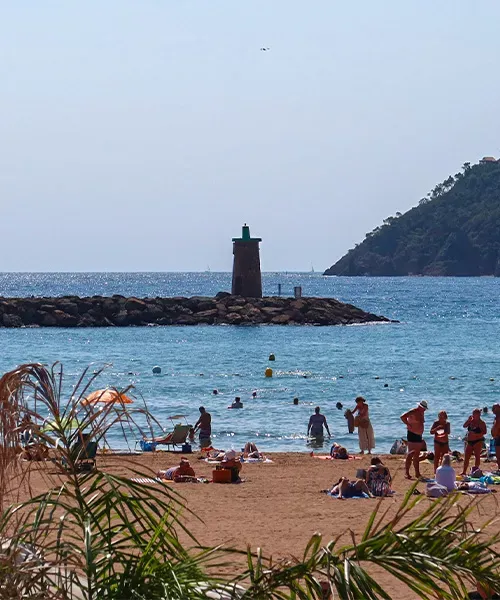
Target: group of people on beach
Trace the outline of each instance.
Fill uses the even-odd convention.
[[[351,410],[346,410],[345,415],[348,421],[349,430],[352,434],[354,428],[358,428],[358,436],[360,449],[360,453],[364,454],[365,450],[369,455],[375,447],[375,439],[374,432],[369,415],[369,407],[364,397],[358,396],[355,400],[355,407]],[[307,430],[308,437],[316,439],[320,439],[324,437],[324,429],[326,429],[328,436],[331,437],[331,435],[326,418],[320,411],[320,407],[316,406],[314,414],[310,417]],[[337,402],[337,408],[342,408],[342,404]]]
[[[417,406],[401,415],[401,421],[405,424],[407,429],[405,442],[406,450],[405,475],[408,479],[412,478],[410,471],[412,465],[417,478],[421,477],[419,464],[422,460],[432,458],[435,473],[443,461],[444,456],[451,453],[449,443],[451,428],[447,413],[443,410],[438,413],[437,420],[433,422],[429,432],[434,438],[434,452],[427,452],[427,446],[423,436],[425,428],[425,414],[428,409],[428,401],[422,400]],[[466,430],[465,445],[462,476],[466,474],[472,457],[474,457],[474,468],[479,468],[481,456],[484,449],[487,432],[487,425],[481,417],[484,410],[475,408],[462,426]],[[375,446],[375,438],[372,424],[370,420],[368,403],[363,397],[359,396],[355,399],[356,407],[352,410],[347,410],[345,414],[348,421],[353,418],[352,424],[349,422],[349,430],[357,428],[361,455],[365,452],[371,453]],[[308,437],[319,439],[324,438],[325,430],[330,438],[330,430],[326,418],[320,411],[320,407],[316,407],[314,414],[310,417],[307,430]],[[495,418],[491,433],[495,445],[497,465],[500,471],[500,404],[496,404],[491,408]],[[339,453],[338,445],[334,445],[335,452]],[[339,402],[337,407],[342,407]]]
[[[401,419],[407,428],[407,455],[405,465],[405,476],[411,480],[410,468],[413,464],[416,478],[420,478],[419,459],[420,455],[426,446],[423,436],[425,425],[425,413],[429,406],[424,399],[414,408],[402,415]],[[466,475],[472,455],[474,457],[474,469],[478,469],[486,441],[487,425],[481,417],[484,409],[475,408],[462,426],[466,431],[463,467],[461,475]],[[434,467],[435,473],[441,464],[444,456],[450,453],[449,440],[451,428],[446,411],[439,411],[437,420],[431,425],[430,434],[434,436]],[[498,470],[500,468],[500,404],[493,404],[492,411],[495,417],[491,432],[494,442]]]
[[[426,443],[423,437],[425,429],[425,415],[429,405],[425,399],[416,406],[399,417],[406,427],[406,438],[404,442],[406,447],[405,478],[412,479],[411,470],[412,466],[416,478],[421,478],[420,463],[426,459],[432,459],[435,473],[441,465],[444,457],[451,453],[449,442],[451,433],[451,427],[446,411],[440,410],[428,433],[434,437],[434,452],[428,452]],[[474,457],[474,469],[479,468],[487,433],[487,426],[481,416],[488,409],[475,408],[462,426],[466,431],[463,466],[461,476],[466,474],[472,457]],[[355,407],[345,412],[350,432],[357,428],[360,452],[371,454],[375,446],[375,436],[369,413],[369,407],[365,398],[359,395],[355,400]],[[197,431],[201,448],[211,444],[211,416],[202,405],[199,410],[200,416],[189,434],[192,441]],[[309,438],[322,439],[326,433],[331,438],[331,434],[326,417],[322,413],[318,405],[308,421],[307,434]],[[491,408],[495,418],[491,433],[495,446],[497,465],[500,471],[500,404],[496,404]],[[334,444],[333,448],[338,457],[342,458],[342,447]],[[341,404],[337,402],[337,408],[342,408]],[[238,397],[235,402],[241,401]]]

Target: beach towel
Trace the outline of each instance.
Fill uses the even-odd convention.
[[[433,498],[439,498],[448,495],[448,490],[445,486],[441,485],[436,482],[428,482],[426,488],[426,496]]]
[[[132,481],[136,483],[146,484],[150,484],[167,483],[167,481],[172,484],[172,481],[159,478],[136,477],[138,478],[131,478],[131,482]],[[196,479],[196,483],[210,483],[211,481],[204,477],[198,477],[194,479]],[[190,482],[195,483],[195,480]]]
[[[478,482],[468,482],[468,489],[464,490],[457,490],[466,494],[487,494],[492,493],[493,490],[489,489],[484,483]],[[457,489],[460,485],[460,483],[456,483]]]
[[[360,495],[356,496],[352,496],[342,499],[348,500],[352,500],[367,499],[371,498],[364,492]],[[329,491],[327,495],[334,499],[339,499],[337,494],[332,494]]]
[[[495,485],[500,485],[500,476],[494,474],[490,472],[486,472],[483,476],[479,478],[479,482],[486,484]]]
[[[347,460],[361,460],[361,457],[349,455],[350,456],[346,459],[340,459],[334,458],[328,455],[315,455],[311,452],[311,456],[318,459],[325,460],[341,460],[339,461]]]
[[[260,463],[265,464],[273,463],[272,459],[266,458],[245,458],[240,462],[252,464],[253,463]]]

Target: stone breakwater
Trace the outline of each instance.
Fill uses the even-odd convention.
[[[150,326],[214,324],[247,325],[262,324],[285,325],[344,325],[374,322],[389,322],[387,318],[368,313],[352,305],[343,303],[331,298],[285,298],[279,297],[245,298],[221,292],[214,298],[208,297],[129,298],[118,295],[107,297],[100,296],[86,297],[71,296],[47,298],[0,298],[0,327],[97,327]]]

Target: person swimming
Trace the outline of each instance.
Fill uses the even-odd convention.
[[[240,397],[235,397],[235,398],[232,404],[231,403],[231,408],[236,409],[238,409],[243,408],[243,404]]]

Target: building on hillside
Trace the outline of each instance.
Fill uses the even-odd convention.
[[[485,156],[479,161],[481,165],[482,164],[496,162],[498,160],[493,157],[489,156]]]

